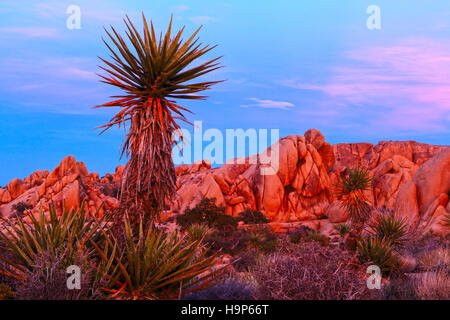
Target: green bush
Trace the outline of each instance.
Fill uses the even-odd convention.
[[[225,214],[225,208],[219,207],[215,204],[215,198],[204,198],[195,207],[191,209],[187,209],[184,214],[177,216],[176,221],[178,225],[180,225],[183,230],[186,230],[190,225],[197,224],[207,224],[210,228],[214,228],[221,232],[228,233],[236,230],[238,224],[236,218]]]
[[[191,241],[195,241],[203,239],[208,240],[213,233],[214,233],[214,229],[213,229],[207,226],[209,225],[196,223],[188,227],[186,230],[188,237]]]
[[[389,241],[374,237],[366,237],[360,239],[357,243],[357,250],[359,261],[362,263],[368,263],[376,265],[383,271],[387,272],[399,269],[399,261],[397,257],[393,251],[392,243]]]
[[[446,213],[448,214],[445,214],[444,219],[444,223],[449,229],[450,227],[450,213]]]
[[[369,223],[369,232],[375,237],[379,239],[390,243],[395,246],[402,246],[407,240],[407,224],[405,220],[388,213],[377,216],[373,222]]]
[[[264,228],[259,228],[252,230],[247,233],[248,237],[248,241],[250,246],[265,253],[271,253],[276,251],[278,243],[278,239],[277,235],[273,233],[270,229],[262,227]]]
[[[289,236],[290,243],[291,242],[296,244],[299,243],[302,238],[302,235],[299,233],[294,233],[290,235]]]
[[[31,206],[25,202],[23,202],[23,201],[13,205],[12,208],[15,212],[16,215],[21,216],[25,213],[26,210],[32,209],[32,206]]]
[[[130,219],[125,216],[123,224],[125,239],[122,247],[112,232],[108,230],[104,232],[105,240],[103,244],[99,245],[92,243],[96,249],[102,261],[98,267],[102,276],[108,280],[103,289],[109,294],[111,298],[120,297],[126,299],[175,299],[185,294],[204,289],[211,285],[218,276],[222,273],[222,269],[213,270],[214,261],[218,254],[208,255],[201,240],[191,241],[188,237],[180,236],[175,232],[167,234],[153,226],[144,230],[142,220],[136,228],[131,227]]]
[[[207,244],[210,248],[211,252],[220,252],[229,254],[233,256],[240,253],[248,248],[248,232],[242,229],[238,229],[234,231],[229,233],[224,233],[217,230],[211,235],[207,241]]]
[[[341,224],[339,224],[334,226],[335,230],[339,232],[339,233],[342,237],[349,233],[351,229],[351,226],[349,224],[345,223]]]
[[[306,242],[316,241],[322,246],[328,246],[330,241],[330,239],[326,236],[321,235],[321,234],[316,231],[309,229],[310,230],[305,229],[305,231],[299,232],[295,232],[290,234],[289,237],[290,242],[295,243],[300,243],[302,240]]]
[[[244,211],[239,214],[238,219],[239,221],[243,221],[246,224],[263,224],[271,222],[265,217],[265,216],[262,212],[258,211],[251,210],[249,207],[248,209]]]
[[[38,256],[46,251],[53,259],[59,250],[68,250],[65,263],[69,265],[73,264],[73,257],[83,250],[94,251],[89,243],[89,240],[97,241],[101,234],[99,226],[103,221],[87,218],[83,203],[78,210],[72,210],[68,211],[64,209],[60,216],[53,205],[50,209],[50,215],[48,219],[42,210],[36,219],[33,214],[26,212],[26,216],[30,219],[31,223],[26,222],[21,216],[15,221],[3,219],[5,225],[4,229],[0,229],[0,239],[4,242],[9,254],[13,256],[15,261],[10,260],[4,255],[0,255],[0,259],[10,268],[9,274],[15,278],[21,280],[20,274],[27,270],[32,271]]]

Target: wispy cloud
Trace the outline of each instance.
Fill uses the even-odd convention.
[[[303,90],[319,91],[329,97],[330,104],[343,107],[358,106],[367,111],[378,113],[371,121],[372,125],[379,128],[402,129],[410,131],[444,131],[449,129],[448,119],[450,115],[450,45],[435,40],[425,39],[409,39],[392,46],[367,47],[347,52],[346,57],[347,62],[332,67],[330,76],[326,81],[313,83],[302,82],[291,80],[282,82],[287,86]]]
[[[207,16],[196,16],[194,17],[190,17],[189,20],[198,25],[202,24],[206,24],[210,22],[215,21],[216,19],[215,17]]]
[[[251,100],[255,103],[241,105],[241,107],[247,108],[248,107],[252,107],[267,108],[276,109],[289,110],[289,108],[295,107],[293,106],[295,105],[289,102],[272,100],[266,99],[250,98],[247,100]]]
[[[19,35],[27,37],[31,37],[36,38],[34,37],[47,38],[54,38],[58,36],[58,32],[57,30],[53,28],[37,27],[2,27],[4,28],[0,28],[0,32],[6,34],[10,34]]]
[[[186,11],[190,8],[186,5],[175,5],[177,6],[173,6],[172,9],[175,12],[179,12],[177,13]]]

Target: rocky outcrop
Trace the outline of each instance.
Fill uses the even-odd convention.
[[[76,161],[73,156],[67,156],[52,172],[38,170],[22,181],[19,179],[14,179],[8,184],[6,188],[0,189],[0,211],[3,217],[8,217],[16,213],[14,208],[17,204],[22,203],[27,204],[36,214],[40,210],[48,211],[52,202],[60,212],[64,205],[68,210],[79,208],[84,200],[90,214],[95,214],[97,210],[103,203],[103,207],[98,212],[99,215],[103,214],[104,209],[108,210],[116,208],[119,203],[117,199],[100,191],[98,180],[98,174],[94,173],[89,174],[84,163]],[[108,180],[108,184],[119,182],[122,169],[120,165],[111,180]]]
[[[164,213],[165,217],[181,213],[199,203],[202,198],[216,198],[216,205],[225,206],[227,214],[235,216],[248,208],[261,211],[268,217],[274,229],[283,232],[305,225],[321,232],[333,231],[333,224],[346,222],[349,217],[347,212],[341,208],[339,199],[335,196],[334,186],[341,175],[345,174],[346,168],[360,165],[369,169],[373,179],[373,188],[365,193],[375,209],[390,210],[407,220],[411,228],[443,234],[449,233],[441,221],[450,208],[448,197],[450,190],[450,148],[446,146],[435,146],[409,141],[382,141],[375,145],[369,143],[329,144],[318,130],[310,129],[303,135],[292,135],[281,139],[261,154],[250,157],[230,160],[219,168],[212,168],[208,160],[199,161],[191,165],[176,166],[177,182],[177,191],[168,211]],[[119,165],[113,173],[100,178],[96,172],[89,173],[83,163],[75,161],[74,156],[68,156],[51,172],[39,170],[22,180],[14,179],[4,189],[0,188],[0,209],[4,217],[12,215],[14,204],[25,202],[36,210],[40,208],[47,210],[52,200],[60,209],[64,204],[69,208],[78,208],[82,201],[86,202],[92,215],[103,202],[103,209],[110,210],[119,206],[118,191],[124,167]],[[278,166],[263,163],[263,159],[276,150],[280,153]],[[274,174],[262,174],[263,170]]]
[[[174,213],[182,213],[186,208],[195,206],[203,197],[216,198],[217,204],[226,206],[226,213],[235,216],[247,208],[261,211],[269,218],[276,229],[289,230],[305,223],[311,224],[320,229],[320,222],[316,225],[312,222],[328,218],[329,223],[341,223],[348,220],[348,213],[340,207],[339,200],[335,196],[334,186],[339,176],[345,173],[346,168],[361,165],[369,169],[373,179],[373,188],[365,194],[375,208],[392,211],[408,221],[411,228],[422,228],[423,232],[448,233],[447,229],[439,227],[440,222],[449,205],[441,197],[440,204],[433,207],[432,202],[440,195],[450,192],[450,169],[449,158],[450,148],[446,146],[435,146],[409,141],[401,142],[383,141],[376,145],[364,143],[330,145],[318,130],[310,129],[304,135],[289,136],[278,141],[280,163],[278,172],[273,175],[260,175],[260,168],[268,165],[255,163],[255,157],[231,161],[218,168],[210,168],[209,164],[196,163],[190,167],[186,165],[177,167],[178,187],[176,198],[171,208]]]
[[[183,212],[186,208],[195,206],[203,197],[216,198],[217,205],[226,205],[228,215],[236,215],[248,208],[262,211],[271,221],[280,222],[295,222],[322,218],[329,204],[333,199],[332,186],[328,172],[331,167],[330,162],[332,158],[330,154],[331,146],[324,143],[324,137],[319,131],[312,129],[303,136],[289,136],[280,140],[265,152],[269,153],[276,147],[279,151],[279,167],[276,174],[268,175],[261,174],[261,168],[269,166],[258,162],[258,157],[251,157],[237,161],[232,161],[218,168],[211,169],[209,163],[205,165],[195,164],[188,169],[184,167],[176,170],[179,174],[177,196],[171,209],[176,212]],[[323,162],[320,152],[328,156],[327,161]]]

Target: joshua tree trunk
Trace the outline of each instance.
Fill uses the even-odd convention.
[[[162,113],[162,119],[154,119],[154,115],[150,112],[136,113],[131,121],[131,125],[126,141],[130,155],[130,159],[125,168],[122,182],[121,191],[122,204],[124,211],[132,215],[138,214],[147,217],[158,218],[160,213],[164,208],[165,203],[170,200],[175,191],[176,178],[172,155],[173,140],[172,137],[172,130],[168,124],[168,120],[166,115]],[[145,103],[144,107],[148,110],[152,109],[151,104],[156,103],[164,104],[164,102],[153,99]]]

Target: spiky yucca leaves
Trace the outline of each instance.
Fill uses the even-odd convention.
[[[397,269],[399,266],[399,262],[398,258],[393,251],[392,243],[388,241],[374,237],[366,237],[361,239],[357,243],[357,247],[358,257],[361,263],[369,263],[377,265],[383,271],[391,271]]]
[[[391,214],[381,214],[375,218],[373,222],[369,223],[369,232],[375,237],[390,243],[395,246],[400,246],[404,244],[408,239],[408,233],[406,220],[402,219]]]
[[[372,178],[368,170],[359,166],[352,168],[347,168],[347,174],[340,178],[336,186],[337,196],[342,198],[341,201],[341,205],[350,212],[352,221],[366,221],[370,213],[370,208],[367,203],[368,200],[363,191],[370,190],[372,183]]]
[[[200,27],[185,41],[181,38],[184,27],[173,36],[171,31],[172,27],[172,18],[166,33],[157,38],[152,24],[148,25],[143,14],[143,34],[139,33],[129,18],[124,20],[127,30],[126,35],[130,45],[111,26],[111,32],[105,30],[113,46],[104,41],[111,53],[111,61],[102,60],[107,67],[100,67],[110,75],[102,77],[104,83],[120,88],[124,91],[124,95],[113,96],[118,99],[96,107],[119,107],[123,109],[111,119],[109,123],[101,127],[104,131],[116,125],[121,126],[128,122],[130,126],[123,145],[122,154],[126,153],[130,158],[125,170],[122,188],[122,198],[128,213],[150,211],[151,217],[157,217],[166,202],[175,192],[176,177],[172,157],[173,133],[181,128],[175,120],[186,121],[183,112],[190,112],[186,108],[179,106],[172,99],[203,99],[207,97],[195,94],[208,88],[221,81],[212,81],[192,83],[190,81],[219,68],[218,58],[202,63],[197,66],[187,69],[192,62],[197,60],[216,46],[203,46],[196,37]]]
[[[339,232],[339,233],[342,237],[349,233],[350,231],[351,226],[349,224],[345,223],[341,224],[339,224],[334,226],[335,230]]]
[[[78,210],[65,210],[58,216],[55,206],[51,206],[49,212],[49,217],[47,218],[41,209],[38,219],[29,211],[25,213],[31,223],[26,222],[26,218],[18,216],[16,221],[9,219],[2,219],[5,228],[0,230],[0,237],[6,245],[8,249],[16,259],[12,261],[0,255],[0,260],[2,260],[9,266],[12,271],[0,270],[0,272],[9,276],[22,280],[21,274],[27,270],[31,271],[35,265],[37,257],[45,253],[49,255],[53,259],[57,253],[63,250],[68,250],[67,256],[70,260],[78,252],[85,249],[90,245],[88,241],[97,241],[101,234],[100,230],[98,226],[102,224],[106,216],[98,220],[87,217],[84,202]],[[95,215],[96,217],[100,206]]]
[[[167,234],[159,230],[152,225],[144,230],[142,220],[137,226],[133,227],[128,216],[124,216],[123,224],[125,231],[125,239],[124,244],[120,246],[114,234],[109,230],[104,231],[105,241],[103,245],[98,245],[94,242],[92,243],[102,260],[98,270],[108,280],[103,290],[109,293],[111,298],[128,299],[175,299],[185,294],[207,288],[223,273],[224,268],[212,270],[217,253],[207,257],[207,250],[203,244],[203,238],[194,241],[184,236],[180,236],[175,232]]]
[[[188,236],[190,240],[194,241],[202,239],[207,239],[213,234],[215,230],[204,223],[195,223],[191,225],[186,229],[187,236]]]
[[[450,213],[447,213],[444,217],[444,221],[445,227],[446,225],[449,229],[450,227]]]
[[[350,214],[351,223],[351,231],[350,235],[353,242],[360,237],[365,222],[369,218],[371,209],[364,191],[369,190],[372,184],[372,178],[368,170],[360,166],[357,166],[353,168],[347,168],[346,174],[339,179],[336,185],[336,192],[338,197],[341,198],[341,206],[347,210]]]

